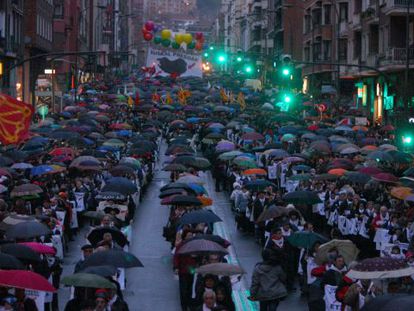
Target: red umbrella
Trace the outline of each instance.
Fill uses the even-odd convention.
[[[37,291],[56,292],[56,289],[42,276],[36,273],[30,271],[22,270],[0,270],[0,284],[1,286],[17,288],[25,289],[29,289]]]
[[[308,130],[313,131],[315,131],[319,129],[319,126],[315,124],[313,124],[309,126],[308,129]]]
[[[56,253],[56,249],[50,246],[35,242],[23,242],[21,243],[17,243],[20,244],[27,246],[37,253],[41,254],[52,255],[54,256]]]
[[[395,183],[399,181],[398,177],[394,176],[393,174],[387,173],[380,173],[373,176],[372,177],[373,179],[378,181],[380,182],[391,183]]]
[[[241,136],[242,139],[245,140],[260,140],[264,139],[263,135],[259,134],[261,133],[254,132],[250,132],[252,133],[246,133]]]
[[[73,158],[75,154],[74,150],[72,148],[66,147],[62,147],[60,148],[56,148],[52,150],[49,154],[53,156],[69,156]]]
[[[389,132],[389,131],[393,131],[395,130],[394,126],[393,126],[390,124],[383,126],[380,130],[380,131]]]
[[[382,173],[383,172],[379,169],[375,167],[364,167],[360,169],[359,168],[358,172],[372,176]]]

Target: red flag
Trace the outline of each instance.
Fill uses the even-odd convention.
[[[135,96],[135,105],[139,105],[140,101],[139,93],[140,92],[136,91]]]
[[[33,113],[34,111],[32,106],[7,95],[3,94],[0,94],[0,140],[4,145],[12,144],[16,144],[22,141],[28,136],[28,132]]]

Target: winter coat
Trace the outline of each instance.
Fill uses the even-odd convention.
[[[282,298],[287,296],[287,292],[286,288],[284,284],[286,281],[286,275],[280,265],[270,265],[266,263],[258,263],[253,272],[251,285],[250,292],[252,297],[259,301],[266,301],[278,299]]]

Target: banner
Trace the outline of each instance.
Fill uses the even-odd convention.
[[[157,76],[179,76],[184,77],[191,76],[202,77],[202,60],[201,55],[183,51],[162,50],[162,49],[151,48],[148,50],[147,61],[147,67],[155,66],[156,71],[155,74]]]

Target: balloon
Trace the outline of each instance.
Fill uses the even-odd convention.
[[[150,21],[147,21],[144,26],[147,31],[153,31],[155,26],[154,22]]]
[[[188,44],[192,43],[193,38],[191,34],[187,33],[183,35],[183,39],[186,44]]]
[[[157,35],[154,39],[154,43],[156,44],[160,44],[162,42],[162,38],[158,36]]]
[[[195,49],[198,51],[201,51],[203,48],[203,44],[201,42],[197,42],[195,45]]]
[[[208,50],[209,48],[208,44],[204,44],[203,46],[203,50]]]
[[[195,35],[196,40],[202,40],[204,37],[202,32],[197,32]]]
[[[194,49],[196,45],[194,42],[191,42],[187,45],[188,49]]]
[[[151,41],[153,38],[153,34],[149,32],[147,33],[145,33],[144,36],[145,41]]]
[[[141,31],[144,36],[146,35],[144,34],[150,33],[145,27],[144,28],[143,27]]]
[[[173,47],[171,48],[178,49],[180,48],[180,44],[179,44],[176,42],[172,42],[171,46]]]
[[[162,28],[160,26],[155,24],[154,27],[153,32],[156,33]]]
[[[197,41],[203,44],[205,42],[205,38],[204,37],[198,40]]]
[[[184,35],[180,33],[179,33],[175,35],[175,42],[180,45],[184,42]]]
[[[171,36],[172,35],[171,30],[167,29],[163,29],[161,32],[161,38],[165,40],[165,39],[169,40]]]
[[[169,47],[171,43],[172,42],[168,39],[163,39],[162,41],[162,45],[165,47]]]

